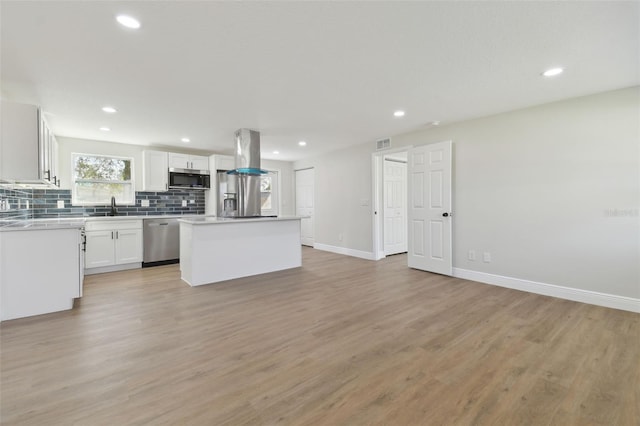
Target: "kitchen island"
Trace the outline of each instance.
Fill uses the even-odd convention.
[[[301,266],[300,217],[265,217],[244,219],[206,217],[202,218],[180,219],[180,262],[181,278],[191,286],[195,286],[293,268]]]

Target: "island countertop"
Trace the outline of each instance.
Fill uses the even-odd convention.
[[[238,218],[230,217],[197,217],[183,218],[179,219],[179,222],[193,225],[210,225],[231,224],[235,224],[249,222],[267,222],[280,221],[299,220],[305,218],[301,216],[288,216],[268,217],[263,217]]]

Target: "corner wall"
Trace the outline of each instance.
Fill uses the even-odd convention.
[[[640,89],[633,87],[544,105],[392,137],[392,148],[452,140],[454,145],[453,207],[454,215],[454,267],[462,270],[636,299],[640,297]],[[373,253],[371,209],[358,205],[361,199],[371,199],[371,154],[375,145],[368,143],[320,157],[294,163],[294,168],[316,167],[316,242]],[[467,260],[467,251],[491,252],[492,263]],[[339,243],[336,237],[340,231],[349,236]]]

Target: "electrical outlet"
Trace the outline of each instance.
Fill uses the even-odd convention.
[[[58,200],[57,203],[57,208],[61,209],[65,207],[65,203],[64,200]]]
[[[338,240],[341,241],[343,240],[343,235],[344,234],[340,233],[338,235]]]
[[[195,200],[191,199],[190,201],[189,199],[189,204],[195,204]]]
[[[26,209],[29,209],[30,207],[30,201],[28,200],[26,200]]]
[[[483,255],[483,261],[486,263],[490,263],[491,261],[491,253],[489,252],[484,252]]]
[[[182,207],[187,207],[187,200],[182,200]]]
[[[145,199],[141,200],[141,207],[149,207],[150,203],[149,205],[149,201],[148,199]]]
[[[476,254],[475,250],[469,250],[468,253],[468,260],[471,261],[475,261],[476,259]]]

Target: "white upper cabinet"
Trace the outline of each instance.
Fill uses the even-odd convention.
[[[9,102],[2,99],[1,110],[1,127],[0,150],[2,154],[0,158],[0,179],[24,181],[37,181],[44,180],[55,184],[57,177],[52,168],[54,161],[54,150],[52,146],[55,142],[53,135],[46,126],[45,122],[41,118],[41,114],[38,106]]]
[[[42,181],[59,186],[59,177],[57,171],[57,143],[53,134],[48,127],[38,107],[33,105],[15,103],[2,100],[1,111],[1,127],[0,150],[3,154],[0,158],[0,179],[23,181]]]
[[[0,158],[0,179],[23,181],[42,181],[59,186],[59,177],[57,171],[57,143],[53,134],[48,127],[38,107],[33,105],[15,103],[2,100],[1,109],[1,127],[0,150],[3,154]]]
[[[168,190],[168,152],[145,150],[143,153],[143,191],[164,191]]]
[[[204,156],[192,156],[194,155],[188,157],[190,157],[191,164],[191,168],[197,170],[209,170],[209,168],[208,157]]]
[[[169,168],[180,168],[185,169],[189,168],[189,154],[173,153],[168,153]]]
[[[209,170],[208,157],[204,156],[200,156],[177,153],[168,153],[169,163],[169,168],[193,169],[198,170]]]

